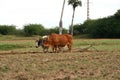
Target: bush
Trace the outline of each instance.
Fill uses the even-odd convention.
[[[119,12],[116,12],[113,16],[109,16],[104,18],[93,20],[88,20],[83,23],[84,24],[79,25],[75,25],[74,30],[74,34],[80,35],[82,33],[87,34],[91,34],[89,35],[93,38],[120,38],[120,21],[119,23],[120,19],[120,10],[117,11]]]
[[[59,34],[59,27],[54,27],[56,28],[51,28],[47,31],[49,31],[48,34],[54,33]],[[67,33],[67,29],[63,28],[62,31],[63,34]]]
[[[89,24],[87,28],[88,33],[92,35],[92,37],[97,38],[120,38],[120,24],[118,20],[113,16],[112,16],[105,18],[96,20],[96,21],[91,22],[90,26]]]
[[[40,24],[27,24],[29,25],[25,25],[24,28],[24,32],[26,36],[41,35],[42,35],[42,31],[44,31],[44,27]]]
[[[81,24],[79,24],[81,25],[77,24],[73,26],[74,28],[73,34],[76,35],[85,34],[86,32],[86,27]]]
[[[16,26],[12,25],[8,26],[9,25],[0,25],[0,34],[5,35],[12,35],[16,33]]]

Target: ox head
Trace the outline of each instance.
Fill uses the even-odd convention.
[[[42,45],[43,41],[41,38],[38,40],[36,40],[36,48],[37,48]]]
[[[36,48],[40,47],[38,46],[43,46],[43,42],[45,41],[48,36],[42,36],[44,37],[40,37],[39,40],[36,40]]]

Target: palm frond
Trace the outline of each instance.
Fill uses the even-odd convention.
[[[76,8],[78,6],[82,6],[82,4],[81,0],[68,0],[68,4],[73,6],[73,8]]]

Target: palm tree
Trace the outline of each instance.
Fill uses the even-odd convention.
[[[64,8],[65,2],[65,0],[63,0],[63,2],[61,14],[59,25],[59,34],[62,34],[62,29],[63,25],[62,20]]]
[[[72,18],[70,29],[71,34],[73,35],[73,24],[75,11],[76,7],[81,6],[82,6],[82,4],[81,0],[68,0],[68,5],[72,5],[73,9],[73,13]]]

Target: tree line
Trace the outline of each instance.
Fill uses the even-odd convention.
[[[39,24],[28,24],[23,26],[25,27],[22,29],[16,29],[16,26],[14,25],[0,25],[0,34],[3,35],[10,35],[23,36],[31,36],[38,35],[43,36],[44,35],[48,35],[52,33],[57,33],[58,35],[59,31],[59,27],[52,28],[48,28],[50,29],[44,27],[43,25]],[[63,33],[67,33],[68,30],[64,28],[63,29]]]
[[[74,25],[74,35],[87,34],[89,34],[89,37],[96,38],[120,38],[120,10],[118,10],[114,15],[106,17],[93,20],[91,19],[87,20],[82,24],[78,24]]]

